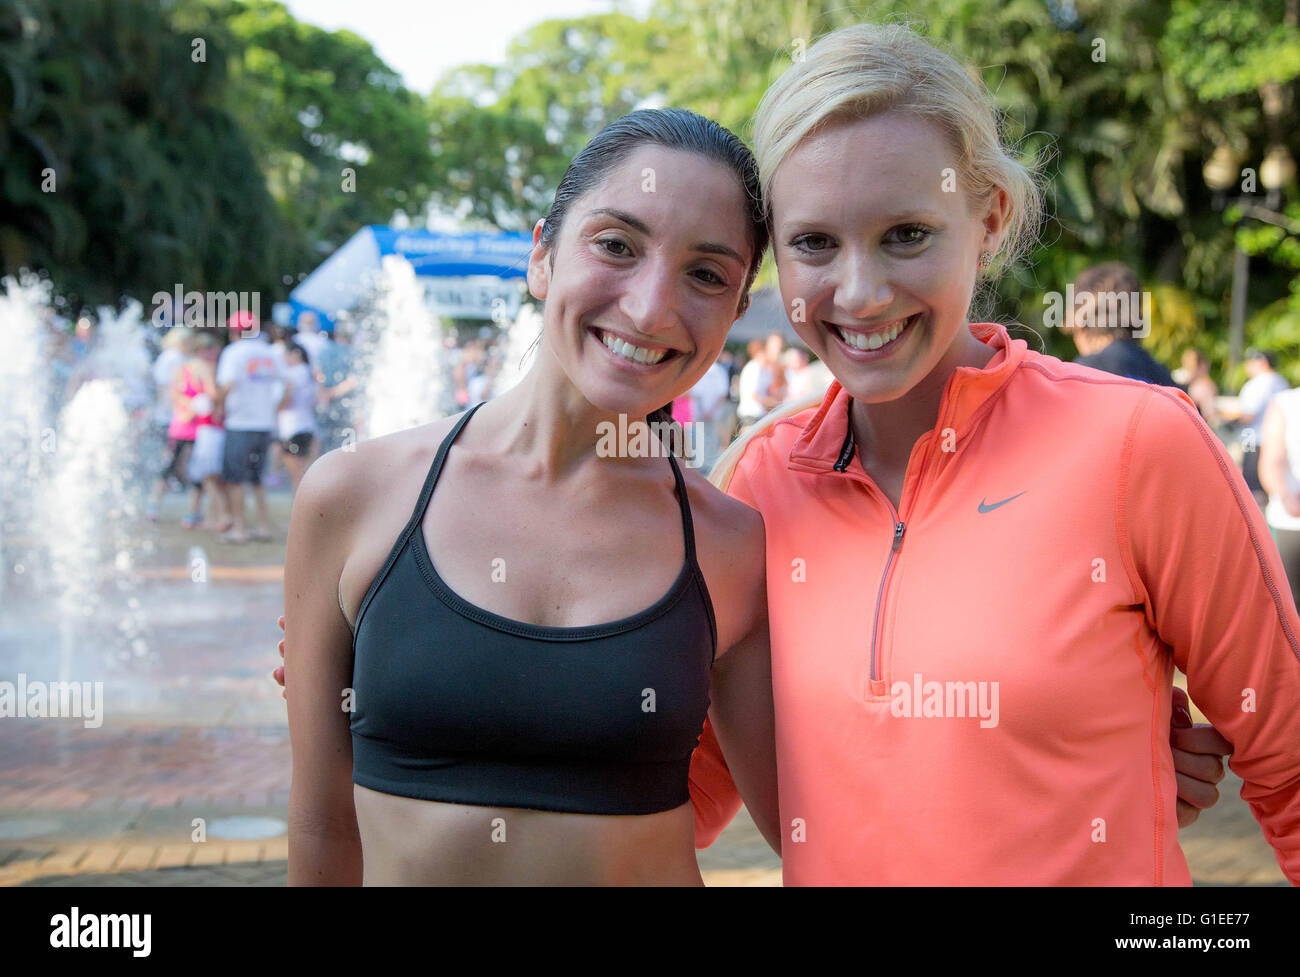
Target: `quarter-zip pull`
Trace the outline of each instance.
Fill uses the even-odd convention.
[[[870,671],[869,677],[872,696],[883,695],[885,691],[884,684],[881,679],[878,658],[881,606],[887,583],[894,561],[894,555],[899,552],[905,530],[905,524],[901,519],[894,524],[894,539],[881,580],[878,592],[872,632],[869,667]]]

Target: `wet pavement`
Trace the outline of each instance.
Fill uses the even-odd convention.
[[[0,678],[9,681],[22,671],[32,680],[104,681],[102,726],[87,727],[85,718],[0,718],[0,885],[106,885],[111,886],[284,885],[290,753],[284,702],[271,679],[282,599],[282,562],[290,499],[285,491],[271,493],[274,542],[225,545],[212,534],[179,527],[185,501],[177,493],[168,495],[159,524],[141,526],[131,594],[113,594],[101,614],[71,640],[35,595],[9,590],[0,620]],[[1248,808],[1238,795],[1240,784],[1231,774],[1221,789],[1224,800],[1180,837],[1196,882],[1210,884],[1284,884],[1284,877]],[[779,862],[743,812],[714,846],[699,855],[706,883],[713,885],[780,885]],[[124,629],[111,603],[135,601]]]

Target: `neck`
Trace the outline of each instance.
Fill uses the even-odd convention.
[[[599,409],[590,403],[569,379],[543,340],[538,350],[536,363],[516,386],[493,400],[479,415],[488,414],[493,420],[483,425],[495,445],[514,459],[527,476],[546,480],[559,480],[571,475],[596,456],[597,443],[601,440],[601,422],[611,422],[619,430],[619,414]],[[645,418],[628,415],[627,424]],[[627,459],[600,458],[605,463]]]
[[[893,400],[876,403],[867,403],[854,399],[851,404],[850,421],[864,468],[870,465],[890,470],[905,470],[912,449],[918,439],[937,425],[944,392],[949,379],[959,366],[983,369],[996,352],[974,337],[967,326],[933,371],[904,395]]]

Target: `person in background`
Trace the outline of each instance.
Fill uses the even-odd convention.
[[[1217,385],[1210,375],[1210,365],[1208,357],[1199,349],[1189,348],[1183,352],[1180,368],[1172,373],[1177,384],[1182,387],[1197,406],[1202,416],[1211,428],[1217,430],[1223,422],[1215,403],[1219,393]]]
[[[358,440],[354,410],[358,381],[353,371],[350,328],[346,322],[325,328],[325,340],[315,363],[314,374],[318,384],[317,398],[320,421],[321,451],[326,452]]]
[[[314,459],[318,442],[315,414],[316,384],[304,349],[295,343],[288,343],[286,351],[286,390],[280,402],[277,418],[284,461],[289,474],[291,492],[295,495],[304,473]]]
[[[706,373],[688,393],[692,401],[693,415],[699,434],[697,462],[702,472],[706,474],[729,441],[729,413],[726,409],[729,405],[729,378],[727,369],[720,359],[714,362]]]
[[[742,430],[752,425],[781,402],[780,392],[784,389],[785,384],[779,361],[784,341],[779,333],[773,333],[764,341],[754,340],[749,343],[747,349],[749,360],[740,372],[738,417]]]
[[[305,309],[299,316],[296,325],[296,334],[294,339],[305,351],[310,365],[313,370],[319,370],[318,357],[328,340],[327,327],[322,327],[317,313]]]
[[[1268,406],[1274,396],[1290,387],[1286,379],[1277,372],[1274,354],[1270,351],[1251,347],[1245,353],[1245,367],[1248,377],[1239,394],[1236,406],[1222,409],[1223,418],[1237,426],[1238,440],[1241,450],[1243,476],[1262,509],[1267,503],[1267,495],[1259,480],[1259,447],[1262,424]]]
[[[815,393],[825,392],[832,378],[822,362],[812,363],[807,350],[798,346],[791,346],[783,356],[787,386],[784,402],[788,403],[801,400]]]
[[[1073,362],[1115,375],[1164,386],[1176,386],[1168,368],[1156,360],[1141,346],[1133,320],[1133,312],[1140,308],[1140,291],[1137,276],[1129,267],[1119,262],[1109,262],[1086,269],[1077,276],[1075,283],[1076,305],[1070,310],[1070,332],[1080,355]]]
[[[197,347],[195,334],[186,336],[181,348],[187,353],[187,360],[177,369],[172,389],[175,408],[169,433],[185,446],[182,458],[177,464],[178,477],[189,482],[190,490],[189,510],[182,519],[183,529],[195,529],[201,522],[200,508],[203,486],[200,481],[189,478],[189,471],[197,429],[200,408],[207,408],[210,415],[210,394],[206,391],[197,367],[192,368],[190,364],[196,361],[193,354]]]
[[[266,471],[263,478],[263,484],[269,489],[280,488],[290,484],[291,480],[285,461],[280,437],[274,437],[271,442]],[[278,323],[273,323],[268,327],[270,348],[277,361],[281,371],[287,371],[287,348],[290,341],[290,329]],[[281,396],[286,397],[288,392],[282,389]]]
[[[1262,425],[1258,456],[1258,479],[1267,495],[1265,517],[1282,559],[1294,599],[1300,604],[1300,389],[1288,389],[1275,394],[1266,410]]]
[[[227,488],[221,478],[221,471],[225,434],[217,401],[216,369],[221,347],[215,334],[205,331],[197,337],[197,352],[186,364],[203,387],[203,391],[191,400],[195,415],[195,438],[188,471],[190,481],[202,485],[209,500],[207,519],[200,525],[200,529],[221,533],[229,531],[233,524],[229,511]]]
[[[788,383],[782,361],[785,348],[785,339],[778,331],[769,334],[765,342],[765,358],[771,373],[771,382],[766,392],[768,400],[772,401],[771,407],[777,406],[787,398]]]
[[[283,395],[284,375],[255,317],[249,312],[236,312],[228,321],[231,341],[221,355],[217,370],[218,401],[224,408],[226,433],[222,463],[222,478],[226,482],[233,527],[220,538],[225,542],[271,541],[269,510],[262,475],[273,432],[276,428],[276,408]],[[253,486],[257,515],[257,529],[250,537],[245,528],[245,483]]]
[[[151,496],[146,508],[146,515],[150,521],[157,521],[162,498],[166,493],[169,477],[183,481],[183,477],[177,474],[177,446],[171,443],[169,434],[174,408],[172,386],[177,369],[188,357],[181,347],[182,338],[188,333],[185,329],[173,328],[165,333],[162,342],[162,350],[152,368],[155,390],[155,404],[152,421],[153,425],[153,439],[159,450],[163,467],[154,484]]]

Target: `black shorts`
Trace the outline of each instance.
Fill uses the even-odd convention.
[[[169,439],[170,457],[166,466],[160,473],[159,478],[164,481],[170,478],[174,478],[183,485],[188,486],[193,484],[188,477],[188,470],[189,460],[194,444],[194,440]]]
[[[260,484],[264,464],[271,441],[271,433],[267,431],[226,430],[222,462],[222,479],[229,484]]]
[[[305,456],[310,450],[315,436],[308,431],[295,434],[290,439],[280,441],[282,449],[288,454],[296,456]]]

